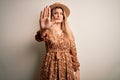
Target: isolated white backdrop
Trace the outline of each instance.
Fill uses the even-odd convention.
[[[38,23],[40,11],[47,5],[51,4],[58,1],[65,4],[70,8],[71,12],[71,14],[68,19],[69,19],[69,23],[74,34],[76,40],[76,44],[78,56],[78,58],[81,64],[81,80],[120,80],[120,31],[119,33],[120,27],[120,0],[1,0],[0,3],[0,80],[32,80],[33,76],[38,69],[39,65],[41,65],[44,56],[45,50],[44,44],[43,42],[39,43],[35,41],[34,36],[39,28],[39,23]]]

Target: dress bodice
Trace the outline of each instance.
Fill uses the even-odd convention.
[[[46,46],[47,50],[56,50],[56,49],[61,51],[62,50],[70,50],[70,42],[69,41],[63,32],[59,35],[60,34],[55,33],[54,34],[51,30],[47,35],[45,42],[46,42]]]

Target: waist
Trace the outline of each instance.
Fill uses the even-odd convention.
[[[65,49],[51,49],[47,50],[47,52],[69,52],[71,50]]]

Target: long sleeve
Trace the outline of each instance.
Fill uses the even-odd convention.
[[[72,56],[72,62],[74,63],[72,63],[74,71],[77,72],[75,71],[79,70],[80,64],[77,58],[77,53],[76,48],[75,41],[71,41],[70,53]]]
[[[35,36],[35,40],[39,42],[44,41],[46,36],[47,36],[47,30],[38,30]]]

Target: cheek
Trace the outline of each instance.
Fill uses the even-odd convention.
[[[62,19],[64,19],[63,15],[62,14]]]
[[[55,18],[55,16],[51,16],[53,17],[50,19],[54,20]]]
[[[53,15],[52,17],[53,19],[57,18],[57,15]]]
[[[61,15],[62,20],[63,19],[63,15]]]
[[[57,15],[53,15],[52,18],[52,20],[54,20],[59,17]],[[64,18],[63,15],[60,15],[60,18],[63,22]]]
[[[64,17],[62,15],[61,18],[62,22],[64,19]]]

